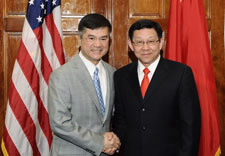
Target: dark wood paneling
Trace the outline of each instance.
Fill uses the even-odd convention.
[[[128,20],[129,1],[128,0],[124,1],[120,0],[113,0],[112,6],[113,8],[113,14],[112,23],[114,27],[113,29],[112,40],[113,38],[112,50],[114,53],[113,61],[113,65],[117,68],[121,67],[129,62],[128,53],[127,39]]]
[[[63,41],[66,54],[68,59],[78,52],[78,38],[77,27],[80,19],[87,13],[94,12],[100,13],[106,16],[113,24],[112,41],[111,49],[108,54],[104,59],[117,68],[118,68],[127,64],[132,61],[129,56],[127,42],[128,38],[127,33],[129,26],[135,21],[141,18],[146,18],[153,19],[159,22],[165,31],[165,38],[167,33],[168,21],[170,5],[170,0],[76,0],[78,1],[70,0],[62,0],[62,17]],[[5,112],[9,82],[11,81],[11,75],[14,62],[18,49],[21,37],[21,33],[28,0],[20,0],[14,1],[0,0],[0,77],[0,123],[4,123]],[[217,85],[217,89],[219,100],[221,130],[222,156],[225,156],[225,75],[225,67],[224,30],[225,32],[224,23],[224,14],[225,4],[224,0],[204,0],[210,35],[212,52]],[[0,124],[0,140],[2,136],[3,124]]]
[[[5,101],[5,97],[4,95],[5,91],[4,86],[4,72],[5,74],[4,69],[4,52],[3,54],[4,50],[3,51],[4,47],[3,34],[4,29],[3,12],[4,1],[2,0],[0,0],[0,5],[1,3],[0,8],[0,124],[1,122],[0,127],[0,140],[2,140],[3,128],[4,119],[5,115],[5,107],[6,105],[4,101]],[[0,149],[0,156],[2,156],[2,153]]]
[[[113,34],[113,42],[114,60],[114,64],[113,65],[117,68],[118,68],[127,64],[132,61],[129,56],[133,57],[132,56],[133,54],[129,52],[128,51],[127,40],[128,42],[128,30],[131,24],[135,22],[137,20],[145,18],[149,19],[153,19],[159,22],[162,26],[165,31],[165,35],[167,30],[168,22],[168,18],[170,2],[169,0],[162,0],[158,1],[152,0],[131,0],[121,1],[113,0],[113,27],[114,25]]]
[[[224,11],[225,9],[224,4],[224,0],[213,0],[211,6],[212,4],[211,15],[211,50],[213,58],[214,66],[214,68],[216,75],[217,91],[219,103],[219,105],[221,134],[221,144],[222,156],[225,156],[225,51],[224,47],[225,39],[224,41],[225,25],[224,17],[225,13]]]
[[[5,30],[3,31],[8,32],[21,32],[23,27],[24,19],[24,17],[13,17],[15,18],[11,17],[5,17],[4,20],[4,24]],[[15,25],[16,22],[16,27]]]
[[[16,16],[20,15],[24,15],[26,12],[27,4],[28,0],[16,0],[14,1],[5,1],[6,7],[7,8],[3,8],[6,10],[6,16],[12,16],[16,15]]]
[[[11,79],[13,68],[17,55],[21,40],[21,34],[20,32],[14,33],[16,32],[5,33],[5,38],[6,42],[5,47],[7,50],[7,52],[5,56],[5,73],[6,77],[5,84],[7,84],[6,88],[10,89],[9,88],[11,81]],[[8,92],[7,90],[7,94],[8,96]],[[8,97],[7,95],[6,97]]]
[[[153,17],[158,18],[163,17],[164,13],[165,6],[164,1],[166,0],[140,0],[130,0],[129,7],[129,13],[130,17],[138,16],[138,17],[142,16],[146,17],[149,16],[153,18]],[[147,6],[149,7],[146,7]]]
[[[72,33],[66,33],[65,35],[64,33],[63,45],[64,43],[64,48],[66,52],[66,60],[67,60],[76,54],[78,51],[79,46],[78,45],[78,38],[79,38],[78,34]]]
[[[82,16],[90,12],[91,8],[91,0],[74,0],[76,1],[72,0],[62,0],[62,6],[61,4],[62,11],[62,15],[65,16]]]

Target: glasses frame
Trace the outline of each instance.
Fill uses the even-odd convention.
[[[159,44],[160,40],[161,39],[156,39],[158,40],[154,40],[140,41],[132,41],[133,44],[138,47],[142,47],[146,44],[148,46],[156,46],[158,42]]]

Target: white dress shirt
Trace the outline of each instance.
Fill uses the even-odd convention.
[[[150,82],[152,78],[158,64],[160,59],[160,56],[158,56],[158,58],[151,64],[149,64],[151,65],[147,67],[150,71],[150,73],[148,75]],[[142,71],[146,68],[138,59],[138,68],[137,68],[139,83],[141,87],[141,85],[142,81],[144,77],[144,72]]]

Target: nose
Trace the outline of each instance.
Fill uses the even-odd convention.
[[[145,50],[147,50],[151,47],[145,42],[142,48]]]
[[[101,46],[101,43],[99,39],[96,39],[94,43],[95,46],[97,47]]]

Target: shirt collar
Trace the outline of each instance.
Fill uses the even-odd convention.
[[[103,72],[102,71],[103,66],[102,61],[101,59],[97,65],[94,64],[85,57],[82,53],[81,51],[79,54],[79,55],[81,59],[84,63],[88,70],[91,76],[93,77],[94,72],[97,66],[99,69],[99,73]]]
[[[150,66],[146,67],[150,70],[151,75],[153,75],[155,71],[160,59],[160,54],[157,59],[152,63],[151,62]],[[144,68],[146,68],[140,61],[139,59],[138,61],[138,71],[139,73],[143,73]]]

